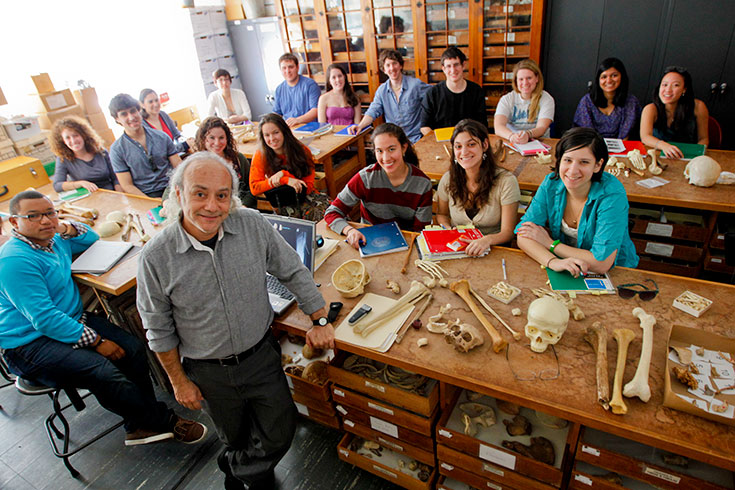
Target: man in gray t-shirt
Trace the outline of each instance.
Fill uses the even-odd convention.
[[[112,116],[124,129],[124,134],[110,146],[110,156],[113,169],[124,192],[151,197],[161,197],[168,185],[170,170],[182,162],[171,139],[163,132],[147,127],[143,122],[138,101],[128,94],[119,94],[111,100],[109,107]]]

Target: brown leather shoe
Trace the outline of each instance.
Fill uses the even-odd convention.
[[[173,432],[158,432],[145,429],[140,429],[126,434],[125,441],[125,446],[133,446],[153,443],[173,438],[174,436]]]
[[[205,437],[208,431],[206,426],[198,422],[179,417],[173,429],[173,437],[178,441],[187,444],[194,444],[202,441]]]

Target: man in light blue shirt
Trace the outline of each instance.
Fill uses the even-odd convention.
[[[169,182],[168,172],[180,163],[181,159],[171,139],[163,132],[147,127],[143,123],[138,101],[127,94],[119,94],[111,100],[109,108],[112,116],[124,129],[124,134],[110,146],[110,157],[114,171],[125,193],[161,198]]]
[[[422,81],[403,74],[404,61],[402,55],[397,50],[384,50],[380,52],[379,63],[389,79],[378,88],[375,94],[374,99],[359,124],[348,129],[351,134],[356,134],[372,123],[374,119],[384,115],[386,122],[393,123],[401,127],[413,144],[423,136],[420,130],[421,124],[421,102],[430,86]]]
[[[275,97],[274,112],[282,116],[290,127],[313,121],[317,118],[317,106],[321,91],[317,83],[313,80],[298,74],[298,58],[290,53],[285,53],[279,59],[279,65],[285,80],[276,88]]]

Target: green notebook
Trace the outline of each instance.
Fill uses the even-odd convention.
[[[80,187],[73,190],[61,192],[58,195],[60,199],[66,202],[71,202],[80,199],[89,195],[91,193],[86,188]]]
[[[611,294],[615,294],[615,288],[607,274],[601,274],[589,273],[585,276],[580,276],[575,278],[567,271],[558,272],[546,267],[546,271],[553,291],[573,291],[577,293],[588,293]]]
[[[682,160],[690,160],[698,156],[704,155],[706,150],[706,146],[701,144],[697,144],[676,142],[668,142],[668,143],[677,147],[683,152],[683,156]],[[664,152],[662,151],[659,157],[666,158]]]

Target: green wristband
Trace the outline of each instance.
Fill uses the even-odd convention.
[[[555,248],[560,242],[559,238],[558,240],[554,240],[549,248],[550,253],[554,253]]]

